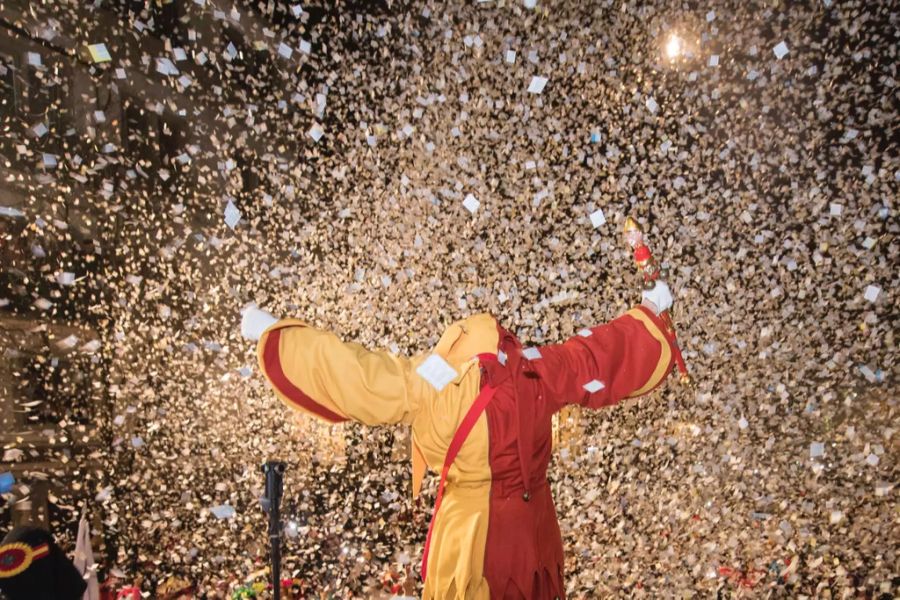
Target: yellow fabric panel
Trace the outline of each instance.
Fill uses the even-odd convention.
[[[480,369],[469,369],[465,377],[457,383],[451,383],[430,402],[423,404],[414,423],[412,432],[414,443],[420,450],[428,466],[436,472],[440,473],[448,447],[458,427],[480,390]],[[489,462],[488,431],[486,414],[482,414],[469,434],[449,471],[448,481],[460,482],[491,481]]]
[[[427,578],[423,597],[427,599],[488,599],[490,595],[483,571],[488,527],[491,474],[489,460],[489,438],[486,415],[482,414],[468,436],[450,470],[442,506],[435,522],[431,543]],[[488,315],[477,315],[451,325],[434,349],[461,374],[441,392],[425,400],[413,424],[413,441],[432,470],[440,472],[450,443],[458,427],[481,390],[481,375],[476,356],[481,353],[496,353],[499,338],[495,319]]]
[[[489,600],[490,593],[487,581],[484,577],[484,557],[487,538],[490,501],[490,482],[481,482],[471,486],[450,484],[447,488],[432,537],[427,578],[423,592],[423,600]]]
[[[657,365],[653,373],[648,381],[636,391],[629,395],[629,398],[639,396],[646,393],[657,386],[668,373],[668,369],[672,356],[672,351],[670,343],[665,335],[651,319],[641,309],[632,309],[625,314],[638,320],[646,327],[648,331],[660,344],[661,350]]]
[[[415,417],[423,397],[433,395],[426,389],[431,387],[415,374],[416,367],[422,359],[406,359],[382,351],[372,352],[357,344],[343,342],[333,334],[307,326],[301,321],[290,319],[279,321],[265,332],[259,341],[257,349],[260,367],[267,378],[271,380],[263,359],[265,345],[271,332],[280,329],[279,354],[282,370],[289,381],[317,403],[332,411],[368,425],[411,423]],[[277,395],[288,407],[303,410],[276,388]]]
[[[428,466],[440,473],[447,449],[459,425],[480,391],[480,373],[476,356],[481,353],[496,353],[499,338],[495,319],[488,315],[477,315],[451,325],[434,350],[461,374],[438,394],[427,383],[423,384],[434,393],[423,401],[418,415],[413,423],[413,438]],[[449,478],[469,481],[490,480],[487,423],[483,414],[469,435],[450,470]]]

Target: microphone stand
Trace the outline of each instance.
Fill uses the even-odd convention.
[[[280,507],[283,491],[283,476],[286,466],[284,462],[276,461],[268,461],[263,464],[261,469],[266,478],[265,493],[260,500],[263,509],[269,516],[269,524],[268,533],[271,546],[271,560],[274,600],[281,600],[281,535],[282,529],[280,515]]]

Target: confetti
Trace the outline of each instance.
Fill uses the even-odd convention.
[[[480,206],[480,202],[477,200],[473,194],[469,194],[464,198],[463,203],[464,207],[471,213],[474,214]]]
[[[24,212],[16,208],[12,207],[0,206],[0,216],[5,216],[15,218],[22,217],[26,216]]]
[[[527,90],[529,93],[536,94],[541,94],[545,87],[549,79],[539,76],[533,76]]]
[[[11,472],[2,472],[0,475],[0,494],[5,494],[10,492],[13,488],[15,484],[15,478]],[[4,462],[6,459],[4,457]]]
[[[229,200],[225,209],[224,216],[225,222],[229,228],[234,229],[240,220],[241,218],[241,213],[234,204],[232,200]]]
[[[290,59],[293,53],[293,49],[285,43],[281,42],[278,47],[278,54],[286,59]]]
[[[778,60],[780,60],[788,54],[788,47],[786,42],[782,41],[773,48],[773,51]]]
[[[231,506],[227,505],[220,505],[210,508],[210,512],[218,519],[223,520],[227,519],[231,519],[235,517],[236,513],[235,509]]]
[[[97,44],[88,45],[88,50],[92,60],[96,63],[108,62],[112,60],[109,51],[104,43],[99,43]]]
[[[866,287],[864,294],[864,298],[868,301],[874,303],[877,299],[881,292],[881,288],[876,285],[870,285]]]
[[[416,370],[417,374],[424,379],[439,392],[443,390],[446,386],[458,376],[457,371],[448,363],[443,358],[436,354],[431,354]]]
[[[820,442],[813,442],[810,446],[810,458],[818,458],[824,456],[824,444]]]
[[[259,507],[262,460],[285,458],[283,574],[303,589],[282,597],[426,597],[416,569],[437,482],[427,477],[421,501],[410,500],[410,449],[421,428],[325,424],[281,406],[258,369],[258,349],[240,334],[241,310],[255,301],[278,314],[399,357],[428,357],[450,322],[487,312],[522,342],[496,351],[500,366],[522,365],[528,378],[556,376],[561,368],[548,349],[562,343],[578,352],[639,301],[641,283],[620,233],[626,214],[640,219],[659,261],[669,261],[675,326],[697,387],[690,391],[669,374],[651,394],[593,411],[569,406],[546,420],[552,492],[564,543],[567,598],[754,596],[879,597],[893,593],[896,561],[879,541],[892,539],[897,476],[896,335],[892,310],[898,256],[896,206],[900,167],[896,164],[892,4],[767,3],[763,13],[719,2],[683,9],[664,2],[618,3],[460,2],[360,3],[350,12],[291,2],[224,3],[196,0],[186,3],[29,3],[6,3],[4,15],[32,39],[10,32],[0,77],[6,84],[0,238],[4,398],[18,433],[4,441],[4,470],[19,480],[0,502],[0,513],[49,489],[48,524],[71,557],[75,524],[86,507],[98,551],[100,579],[138,585],[144,597],[163,597],[180,578],[196,597],[223,598],[265,583],[266,515]],[[541,403],[618,400],[617,380],[600,370],[560,381],[571,398],[542,398]],[[475,375],[472,342],[463,335],[433,374],[443,399],[463,368]],[[459,410],[438,403],[441,437],[451,436]],[[409,391],[436,396],[434,384],[409,371]],[[69,69],[65,40],[82,44]],[[440,448],[422,448],[440,464]]]
[[[538,348],[531,347],[523,349],[522,354],[526,359],[531,360],[537,360],[543,357],[542,356]]]
[[[587,392],[592,394],[604,389],[605,385],[602,381],[596,380],[592,380],[583,386]]]

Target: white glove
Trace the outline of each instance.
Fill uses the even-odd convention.
[[[657,280],[653,288],[642,292],[642,296],[644,300],[643,305],[650,309],[658,315],[668,310],[673,305],[673,297],[670,289],[665,281]]]
[[[254,303],[242,310],[241,334],[244,338],[255,341],[258,341],[262,335],[267,329],[279,320],[269,313],[260,309]]]

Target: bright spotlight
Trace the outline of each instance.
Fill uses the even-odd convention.
[[[676,58],[682,51],[682,41],[678,36],[673,34],[670,37],[666,45],[666,53],[669,58],[672,59]]]

